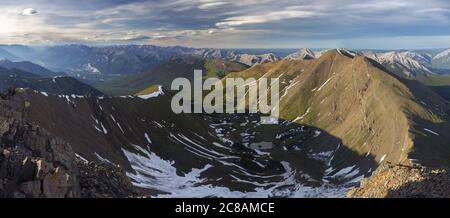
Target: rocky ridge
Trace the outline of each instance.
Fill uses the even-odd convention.
[[[420,166],[416,166],[396,165],[387,163],[378,167],[374,172],[372,176],[362,180],[359,187],[355,188],[348,193],[346,197],[357,198],[446,198],[450,197],[450,190],[447,188],[450,187],[450,175],[448,169],[431,168]]]
[[[44,129],[23,119],[23,111],[30,106],[30,102],[17,100],[14,90],[10,90],[8,94],[1,95],[0,102],[0,197],[37,198],[112,197],[136,197],[136,193],[133,189],[131,183],[123,170],[113,165],[107,166],[103,163],[86,163],[78,157],[68,143],[59,138],[54,137]]]
[[[52,198],[69,197],[79,197],[80,193],[77,179],[78,171],[75,165],[75,156],[71,146],[59,139],[51,136],[46,130],[22,120],[20,114],[24,107],[27,107],[27,102],[23,105],[14,104],[14,101],[1,100],[0,125],[0,197],[48,197]]]

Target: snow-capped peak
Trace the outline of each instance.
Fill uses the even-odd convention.
[[[450,49],[447,49],[443,51],[433,57],[433,59],[448,58],[450,58]]]
[[[365,55],[377,61],[382,64],[389,65],[394,65],[403,70],[403,73],[408,76],[416,74],[419,72],[430,74],[435,74],[430,70],[432,63],[431,64],[432,57],[428,54],[422,54],[417,52],[411,51],[389,51],[391,52],[379,53],[366,53]]]
[[[268,53],[268,54],[255,55],[251,54],[239,54],[230,59],[233,61],[236,61],[250,66],[272,62],[280,60],[280,58],[272,53]]]
[[[299,60],[308,59],[312,59],[316,58],[316,56],[315,52],[307,48],[301,48],[300,50],[285,57],[285,59],[290,60]]]

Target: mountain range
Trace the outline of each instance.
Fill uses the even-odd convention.
[[[72,44],[74,45],[44,46],[0,45],[0,58],[16,61],[20,60],[33,62],[53,71],[58,72],[65,72],[75,74],[103,74],[108,75],[113,74],[127,75],[137,73],[148,70],[172,59],[190,56],[202,58],[220,59],[239,62],[251,66],[258,64],[277,61],[283,58],[290,59],[307,59],[319,57],[321,52],[327,50],[313,50],[305,48],[291,54],[281,52],[271,53],[270,50],[232,49],[194,48],[190,48],[178,46],[172,47],[163,47],[148,45],[129,45],[94,47]],[[414,77],[418,75],[431,75],[448,73],[449,67],[448,49],[446,50],[424,50],[420,51],[408,50],[383,51],[375,50],[362,50],[358,51],[388,67],[390,70],[407,77]]]
[[[425,51],[403,50],[386,51],[370,50],[361,50],[356,52],[366,56],[382,64],[391,71],[403,77],[414,78],[418,76],[430,76],[442,74],[448,74],[450,70],[448,63],[450,59],[448,57],[448,50],[445,50],[438,53],[434,50]],[[289,60],[310,59],[318,58],[325,50],[314,51],[310,49],[304,48],[287,56],[284,58]]]
[[[36,63],[3,61],[5,67],[0,68],[0,88],[10,91],[0,95],[0,196],[46,197],[127,196],[174,197],[343,197],[364,178],[370,176],[381,165],[386,163],[439,168],[450,166],[450,136],[450,103],[440,95],[414,78],[422,76],[432,79],[441,78],[433,63],[434,58],[441,60],[446,54],[428,55],[411,51],[352,51],[348,49],[332,49],[320,51],[304,49],[282,58],[272,54],[237,54],[230,50],[194,49],[180,47],[128,46],[95,47],[68,45],[36,49],[25,46],[3,46],[4,50],[19,57],[35,58],[38,51],[42,55]],[[175,114],[171,109],[172,92],[168,88],[173,78],[182,77],[191,78],[194,69],[203,69],[203,78],[277,78],[280,83],[280,116],[278,124],[260,124],[261,114]],[[74,69],[91,69],[90,74],[114,73],[120,69],[130,69],[127,76],[95,84],[95,88],[69,76],[50,76],[52,71],[44,68],[63,63]],[[101,179],[98,173],[112,174],[121,181]],[[89,165],[98,171],[87,172]]]
[[[172,59],[189,56],[193,56],[203,58],[212,58],[228,60],[234,60],[248,65],[252,65],[276,60],[280,59],[273,54],[243,54],[236,50],[203,48],[171,47],[163,47],[148,45],[131,45],[117,46],[91,47],[83,45],[69,45],[53,46],[35,47],[16,45],[2,45],[0,49],[6,53],[4,58],[9,59],[13,58],[12,54],[22,60],[34,62],[54,71],[76,74],[119,74],[123,75],[132,74],[147,70]]]

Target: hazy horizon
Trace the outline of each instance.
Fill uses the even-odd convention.
[[[146,46],[169,47],[182,47],[200,49],[213,49],[236,50],[289,50],[310,49],[314,51],[321,51],[331,49],[344,48],[353,50],[358,51],[368,50],[379,51],[386,51],[393,50],[398,51],[405,50],[411,50],[415,51],[424,50],[445,50],[450,48],[450,47],[446,47],[412,48],[362,48],[340,47],[288,47],[259,47],[261,48],[253,47],[199,47],[180,45],[168,45],[146,44],[100,44],[78,43],[70,43],[48,44],[23,44],[16,43],[12,44],[0,44],[0,46],[16,46],[39,47],[43,47],[66,46],[76,46],[99,47],[111,47],[118,46],[116,47],[125,46]]]

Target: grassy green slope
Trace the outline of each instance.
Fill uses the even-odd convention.
[[[199,69],[203,70],[204,77],[218,77],[220,78],[230,72],[241,71],[249,67],[248,66],[234,62],[211,59],[204,59],[192,57],[187,57],[180,59],[174,59],[158,66],[148,71],[126,77],[120,78],[97,85],[96,87],[100,90],[111,95],[125,95],[134,94],[157,84],[166,88],[170,87],[173,80],[180,77],[187,78],[192,81],[194,70]]]

